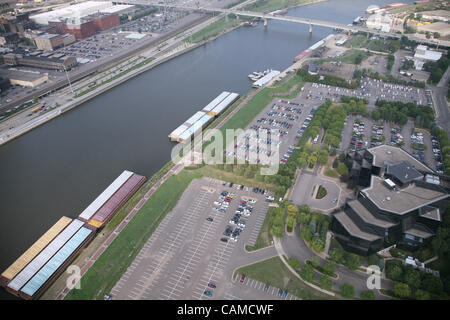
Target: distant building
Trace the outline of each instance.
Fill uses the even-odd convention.
[[[312,75],[316,75],[318,74],[319,66],[316,62],[310,62],[308,66],[308,73]]]
[[[62,37],[63,42],[64,46],[70,45],[71,44],[75,42],[76,40],[75,36],[71,34],[63,34]]]
[[[20,40],[19,35],[16,33],[12,32],[8,32],[1,35],[0,36],[0,43],[1,45],[10,44],[15,44],[19,42]]]
[[[367,18],[366,25],[369,29],[380,30],[383,32],[390,32],[393,22],[393,16],[389,14],[375,13],[377,14],[373,14]]]
[[[34,40],[37,48],[41,50],[52,50],[57,49],[64,46],[62,45],[64,45],[62,36],[58,34],[44,34],[36,37]]]
[[[55,70],[68,70],[72,68],[77,65],[77,61],[75,57],[70,56],[66,56],[62,54],[32,54],[28,55],[20,54],[10,53],[3,55],[4,63],[10,66],[15,66],[19,65],[32,67],[39,68]]]
[[[79,19],[90,15],[99,13],[110,14],[120,14],[129,11],[135,7],[132,5],[115,5],[111,2],[105,1],[87,1],[77,4],[71,5],[61,8],[47,12],[37,14],[30,17],[30,19],[34,20],[36,23],[46,25],[51,21],[70,19]]]
[[[424,63],[428,61],[437,61],[441,58],[442,54],[442,52],[437,51],[429,50],[427,46],[423,45],[418,45],[415,52],[414,57],[414,65],[416,70],[422,70],[423,66]]]
[[[85,16],[81,18],[63,18],[54,20],[48,22],[50,26],[54,27],[59,34],[66,34],[66,33],[74,35],[76,39],[81,39],[92,36],[98,31],[103,31],[112,28],[112,27],[120,25],[120,20],[118,14],[108,14],[98,13],[91,15]]]
[[[421,20],[425,20],[432,21],[437,20],[445,22],[450,22],[450,12],[446,10],[436,10],[432,11],[425,11],[420,13],[422,16]]]
[[[25,87],[34,87],[39,86],[39,85],[48,81],[48,76],[44,74],[31,72],[26,72],[16,71],[8,74],[8,77],[10,81],[11,85],[19,85]]]
[[[347,250],[362,255],[369,255],[392,245],[409,250],[415,250],[420,248],[431,240],[441,223],[441,211],[449,205],[450,189],[447,181],[441,181],[449,177],[438,176],[429,168],[418,161],[402,149],[386,145],[376,147],[353,153],[354,160],[351,175],[360,190],[356,199],[347,201],[342,211],[333,215],[331,229],[339,243]]]

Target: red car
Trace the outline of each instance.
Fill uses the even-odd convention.
[[[240,283],[243,283],[245,279],[245,275],[244,274],[241,276]]]

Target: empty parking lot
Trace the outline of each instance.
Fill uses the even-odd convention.
[[[175,207],[164,219],[111,292],[113,299],[131,299],[135,300],[150,299],[223,299],[229,288],[230,281],[228,263],[243,252],[235,249],[241,248],[247,243],[249,238],[253,239],[258,232],[268,208],[268,204],[263,194],[253,192],[251,188],[237,189],[235,185],[224,184],[220,181],[207,178],[202,178],[191,183],[180,199]],[[225,237],[224,232],[226,225],[232,225],[234,231],[237,226],[229,224],[243,198],[255,201],[252,212],[245,217],[246,224],[236,241],[232,241],[232,235]],[[225,212],[219,211],[220,206],[214,205],[224,191],[234,195]],[[211,292],[211,297],[204,294],[206,290]],[[226,237],[226,242],[219,240]]]

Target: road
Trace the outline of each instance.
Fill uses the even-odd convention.
[[[450,114],[446,97],[448,89],[448,84],[450,77],[450,68],[449,66],[440,81],[436,87],[432,88],[433,99],[437,117],[436,116],[436,121],[439,126],[444,129],[449,133],[450,131]]]
[[[298,225],[293,235],[285,235],[281,241],[281,245],[284,252],[290,257],[297,257],[303,263],[315,256],[317,256],[320,260],[320,264],[323,265],[325,260],[312,252],[300,237],[300,228]],[[345,283],[348,283],[354,286],[355,290],[355,296],[359,296],[362,291],[368,290],[367,283],[368,275],[362,271],[352,270],[340,265],[337,265],[336,272],[338,275],[338,279],[333,279],[333,289],[339,292],[341,286]],[[381,277],[381,288],[386,289],[393,289],[393,281]],[[389,299],[389,297],[381,294],[378,290],[374,290],[375,295],[377,300],[382,299]]]

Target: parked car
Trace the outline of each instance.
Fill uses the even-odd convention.
[[[204,292],[205,295],[211,297],[213,295],[211,291],[208,290]]]

